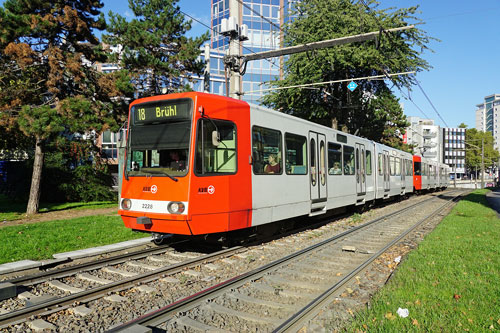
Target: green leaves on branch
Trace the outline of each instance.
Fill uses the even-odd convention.
[[[494,148],[494,139],[491,132],[485,132],[479,131],[474,128],[466,130],[465,151],[466,165],[469,170],[477,170],[481,168],[481,161],[484,160],[485,168],[492,167],[494,163],[498,163],[500,157],[500,153]],[[481,155],[484,148],[484,159],[482,159]]]
[[[330,126],[334,122],[347,131],[392,145],[402,146],[401,138],[407,123],[398,99],[394,96],[385,80],[356,80],[358,87],[352,92],[347,89],[347,83],[335,83],[313,88],[301,88],[277,90],[264,97],[263,102],[272,107],[297,116]],[[429,70],[430,65],[420,57],[431,39],[424,31],[417,28],[379,36],[378,41],[357,42],[320,50],[291,55],[285,63],[284,79],[270,82],[271,86],[279,87],[339,80],[345,80],[400,72]],[[414,15],[418,12],[416,7],[386,10],[378,9],[378,3],[374,1],[365,1],[370,7],[369,11],[362,2],[351,0],[304,0],[297,4],[296,16],[286,29],[284,46],[289,46],[355,35],[380,30],[406,26],[412,23],[421,21]],[[391,85],[409,88],[415,83],[413,76],[398,76],[393,79]]]
[[[129,0],[129,6],[136,17],[128,22],[123,16],[109,12],[110,21],[107,30],[110,34],[103,36],[104,41],[110,45],[123,48],[119,60],[121,68],[127,70],[132,80],[133,85],[139,92],[141,96],[149,96],[159,94],[165,89],[169,92],[184,91],[185,80],[191,81],[191,74],[201,74],[204,67],[204,62],[198,60],[201,45],[208,40],[208,32],[197,38],[187,38],[185,34],[191,27],[191,21],[186,21],[177,4],[178,0]]]

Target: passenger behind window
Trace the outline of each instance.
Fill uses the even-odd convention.
[[[280,169],[280,164],[278,158],[276,154],[270,154],[268,157],[268,164],[265,166],[264,171],[267,173],[280,173],[281,167]]]
[[[340,163],[336,161],[331,169],[330,167],[329,174],[334,175],[338,175],[342,174],[342,169],[341,171]]]
[[[171,150],[169,153],[169,158],[170,160],[169,167],[173,170],[181,171],[186,169],[186,162],[185,158],[181,158],[181,153],[177,150]]]

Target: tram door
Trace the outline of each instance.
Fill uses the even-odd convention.
[[[326,202],[327,198],[326,171],[326,139],[325,135],[313,132],[309,132],[309,148],[310,152],[309,156],[310,172],[310,186],[311,200],[313,205],[319,202]]]
[[[388,192],[390,189],[390,167],[389,162],[390,164],[389,152],[384,150],[383,153],[383,160],[384,164],[383,168],[384,176],[384,192]]]
[[[366,192],[366,163],[365,148],[363,144],[356,143],[356,171],[357,195],[364,195]]]

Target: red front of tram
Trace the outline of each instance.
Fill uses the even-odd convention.
[[[249,227],[251,223],[251,203],[250,126],[249,107],[247,103],[221,96],[192,92],[177,94],[156,96],[137,100],[130,104],[126,152],[126,160],[124,168],[119,212],[127,228],[154,233],[193,235],[224,232]]]
[[[421,160],[422,160],[421,156],[413,155],[413,182],[414,190],[417,191],[421,191],[422,189],[422,164]]]

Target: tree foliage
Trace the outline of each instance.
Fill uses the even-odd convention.
[[[482,148],[484,148],[484,164],[485,168],[492,167],[494,163],[497,164],[500,157],[499,153],[494,147],[494,139],[491,132],[482,132],[473,128],[471,129],[467,129],[466,134],[466,156],[466,165],[469,170],[476,170],[481,168],[482,155]]]
[[[191,21],[186,21],[177,4],[178,0],[129,0],[129,6],[136,17],[128,22],[123,16],[109,12],[110,21],[107,30],[110,34],[103,36],[105,42],[117,47],[122,47],[118,60],[121,67],[128,72],[137,91],[143,96],[149,96],[161,94],[164,88],[169,92],[173,92],[185,89],[184,83],[186,79],[191,80],[191,73],[201,74],[205,63],[197,59],[200,54],[200,46],[209,39],[207,33],[194,39],[186,37],[185,33],[191,29]]]
[[[6,0],[0,10],[0,127],[15,134],[22,133],[35,147],[35,157],[31,189],[27,212],[34,213],[38,210],[39,192],[46,143],[63,131],[88,133],[93,130],[98,133],[108,128],[116,128],[117,121],[123,116],[125,108],[119,97],[123,96],[126,79],[120,74],[107,74],[99,73],[90,65],[97,61],[106,61],[106,56],[94,34],[94,30],[104,30],[106,26],[104,17],[100,11],[104,4],[99,0]]]
[[[330,84],[317,88],[299,88],[278,90],[264,97],[264,103],[282,111],[329,126],[334,119],[340,128],[345,127],[347,131],[395,146],[402,146],[401,137],[404,129],[408,124],[398,100],[391,91],[386,82],[382,80],[357,80],[358,87],[352,93],[347,87],[347,82]],[[421,51],[426,50],[430,39],[423,30],[415,28],[388,34],[382,34],[377,42],[373,41],[352,43],[325,49],[291,55],[285,64],[284,72],[285,76],[284,80],[271,82],[271,86],[279,87],[364,77],[400,72],[429,70],[430,65],[420,57]],[[290,46],[331,39],[386,29],[407,26],[410,21],[420,21],[415,16],[418,7],[385,10],[377,9],[376,1],[366,1],[368,8],[360,2],[351,0],[305,0],[297,3],[296,16],[285,30],[285,46]],[[415,81],[414,76],[397,76],[391,82],[399,87],[410,87]]]

